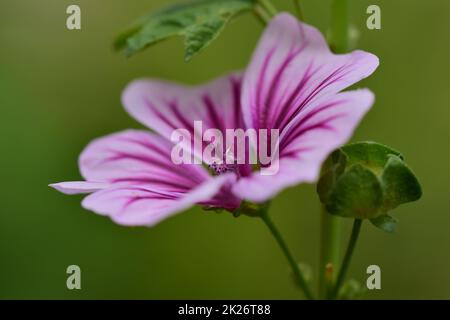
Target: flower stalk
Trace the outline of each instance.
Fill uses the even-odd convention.
[[[322,208],[321,217],[321,236],[320,259],[319,286],[319,296],[323,299],[329,298],[336,279],[336,271],[338,270],[340,251],[340,246],[341,230],[339,217],[334,216],[325,211],[325,208]]]
[[[267,25],[270,21],[271,17],[270,16],[267,12],[261,5],[257,4],[255,4],[253,8],[253,11],[255,15],[262,24],[263,26]]]
[[[345,279],[346,274],[351,261],[352,256],[359,236],[362,223],[363,220],[359,219],[355,219],[354,222],[350,239],[347,248],[342,265],[339,272],[336,283],[334,286],[330,296],[331,299],[336,299],[340,289]]]
[[[261,6],[271,18],[275,16],[278,12],[278,11],[271,2],[270,0],[257,0],[257,4]]]
[[[256,0],[254,7],[253,5],[253,10],[256,16],[261,22],[263,25],[267,25],[270,21],[278,12],[277,10],[270,1],[271,0]]]
[[[303,11],[301,7],[300,0],[294,0],[294,4],[299,20],[304,21],[304,16]]]
[[[326,212],[325,208],[322,208],[321,219],[321,235],[320,256],[319,289],[319,294],[322,299],[328,299],[332,297],[335,285],[339,262],[341,230],[340,222],[339,218]],[[329,43],[334,52],[339,53],[347,52],[348,46],[348,0],[333,0],[332,7],[332,14],[331,29]]]
[[[288,247],[281,234],[272,221],[269,216],[266,208],[261,213],[260,217],[264,222],[271,232],[278,244],[289,263],[292,269],[292,271],[298,284],[303,291],[306,298],[311,300],[315,298],[314,297],[298,264],[294,258]]]
[[[348,6],[348,0],[333,0],[332,7],[332,14],[330,36],[330,45],[335,53],[343,53],[347,51],[349,46],[349,37],[348,33],[349,29],[349,21],[348,17],[349,13]]]

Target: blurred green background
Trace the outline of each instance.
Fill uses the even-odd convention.
[[[47,187],[48,183],[80,179],[76,158],[85,145],[93,138],[126,128],[139,128],[139,124],[126,114],[120,103],[121,91],[130,80],[144,76],[159,77],[187,83],[200,83],[232,70],[245,68],[263,26],[249,13],[236,19],[212,45],[188,63],[183,62],[182,40],[178,38],[164,42],[129,59],[111,49],[113,37],[136,18],[173,1],[139,0],[2,0],[0,4],[0,151],[0,298],[47,298],[70,299],[117,298],[208,298],[295,299],[301,296],[289,277],[288,265],[268,231],[259,219],[203,212],[196,208],[169,219],[153,228],[126,228],[115,225],[108,219],[83,210],[80,205],[81,196],[65,196]],[[450,152],[447,145],[450,135],[450,38],[450,0],[352,0],[351,5],[351,21],[361,34],[358,47],[376,53],[382,61],[378,71],[361,85],[371,88],[377,94],[377,102],[356,132],[353,140],[375,140],[401,150],[423,184],[424,195],[421,201],[403,206],[392,213],[400,219],[398,234],[385,234],[368,224],[364,225],[350,270],[353,277],[365,283],[367,265],[376,264],[382,268],[382,290],[368,292],[366,299],[450,298],[450,198],[448,194]],[[316,267],[318,263],[319,207],[313,185],[302,185],[283,192],[273,203],[272,215],[296,256]],[[302,0],[306,21],[326,32],[330,24],[330,0]],[[70,31],[65,28],[66,9],[69,4],[79,4],[82,12],[82,31]],[[377,3],[382,9],[382,30],[372,32],[365,27],[366,7]],[[82,271],[82,290],[69,291],[66,287],[66,266],[78,264]],[[279,9],[293,10],[290,0],[273,0]],[[351,221],[343,220],[346,241]]]

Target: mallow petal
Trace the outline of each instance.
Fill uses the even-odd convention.
[[[122,225],[131,226],[151,226],[170,216],[187,209],[195,204],[207,202],[220,192],[221,188],[226,184],[235,179],[235,176],[230,174],[216,177],[212,177],[185,193],[169,192],[154,190],[150,184],[120,186],[107,189],[96,192],[86,197],[82,202],[82,206],[87,209],[103,215],[108,216],[115,222]]]
[[[49,186],[65,194],[79,194],[90,193],[104,189],[105,189],[111,186],[111,183],[100,182],[78,181],[69,181],[67,182],[63,182],[51,184]]]
[[[378,58],[373,54],[362,51],[355,51],[348,54],[338,55],[331,52],[322,34],[315,28],[300,22],[292,16],[286,13],[281,13],[274,18],[266,29],[255,51],[251,62],[244,75],[241,101],[245,122],[247,127],[272,129],[276,128],[281,130],[310,103],[321,96],[334,94],[370,75],[378,66]]]
[[[258,171],[247,177],[241,178],[233,188],[234,193],[250,201],[263,202],[273,197],[283,189],[304,182],[314,182],[318,179],[322,163],[331,152],[345,143],[349,140],[354,130],[364,115],[370,108],[374,101],[374,94],[366,89],[338,93],[332,96],[323,96],[312,103],[290,123],[280,137],[279,164],[278,162],[279,171],[273,175],[262,175]]]
[[[171,139],[172,134],[175,129],[186,129],[191,140],[186,139],[188,143],[187,149],[191,148],[191,143],[195,135],[201,138],[201,132],[194,125],[194,121],[202,121],[202,131],[210,128],[217,129],[223,132],[227,129],[241,128],[243,124],[240,102],[241,88],[241,77],[237,74],[232,74],[220,78],[204,86],[185,86],[173,83],[149,79],[136,80],[129,84],[122,94],[122,101],[128,113],[144,125],[152,129],[167,139]],[[201,149],[195,149],[195,154],[199,157]]]
[[[279,168],[276,174],[272,175],[262,175],[261,172],[255,172],[250,176],[239,179],[233,187],[233,193],[240,196],[243,199],[258,203],[261,203],[269,200],[273,198],[285,188],[296,185],[302,182],[313,182],[317,173],[312,170],[313,168],[309,162],[303,163],[289,159],[280,159],[278,163],[274,164]]]
[[[151,186],[159,191],[180,192],[185,192],[195,187],[211,177],[204,167],[198,165],[184,164],[176,165],[171,158],[173,144],[164,138],[142,130],[127,130],[99,138],[91,142],[80,155],[79,166],[83,177],[88,181],[96,181],[114,184],[129,184],[136,185],[143,184]]]
[[[64,182],[51,185],[55,189],[68,194],[83,193],[91,193],[82,202],[83,207],[99,214],[110,216],[115,222],[125,225],[152,225],[169,216],[186,209],[195,204],[223,208],[232,210],[240,206],[240,200],[231,193],[230,186],[236,181],[236,175],[231,173],[213,177],[202,165],[188,164],[176,164],[171,160],[172,143],[164,138],[148,132],[139,130],[127,130],[99,138],[91,142],[82,153],[79,160],[80,170],[83,176],[88,181],[72,182]]]

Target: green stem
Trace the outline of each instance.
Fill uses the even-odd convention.
[[[305,21],[304,18],[304,16],[303,11],[301,7],[300,0],[294,0],[294,4],[297,12],[298,17],[301,21]]]
[[[271,18],[274,16],[278,13],[278,11],[273,5],[270,1],[271,0],[257,0],[257,2],[267,13]]]
[[[338,270],[340,241],[340,223],[339,218],[328,214],[323,208],[321,216],[321,242],[320,255],[319,290],[320,298],[326,299],[331,297],[336,279],[336,271]],[[348,45],[348,0],[333,0],[332,5],[332,16],[330,38],[329,40],[331,49],[338,53],[346,52]]]
[[[314,299],[314,298],[302,273],[296,261],[291,253],[288,248],[280,233],[274,224],[271,220],[266,209],[261,215],[262,219],[271,232],[278,244],[289,263],[291,267],[295,277],[300,287],[303,291],[307,299]]]
[[[253,10],[258,19],[259,19],[264,26],[268,24],[269,23],[271,18],[270,17],[266,10],[258,4],[255,4],[254,6],[254,10]]]
[[[349,13],[348,6],[348,0],[333,0],[332,7],[331,34],[330,32],[330,45],[334,52],[339,53],[343,53],[347,51],[349,46],[348,32],[349,30],[349,21],[348,17]]]
[[[334,216],[326,212],[324,208],[322,208],[321,217],[321,236],[319,280],[319,294],[320,298],[325,299],[329,297],[336,279],[336,273],[339,262],[341,229],[339,217]]]
[[[358,239],[362,223],[363,220],[359,219],[355,219],[354,222],[350,239],[347,248],[343,262],[335,285],[331,294],[331,299],[336,299],[339,290],[342,285],[346,275],[354,250],[356,243]]]

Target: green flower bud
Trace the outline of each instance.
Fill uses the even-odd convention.
[[[370,219],[373,224],[386,231],[391,232],[395,230],[396,220],[388,215],[389,211],[404,203],[418,200],[422,194],[421,187],[415,175],[405,163],[400,153],[386,146],[372,142],[362,142],[347,145],[333,152],[324,165],[322,176],[318,182],[317,189],[320,199],[328,212],[335,215],[359,219]]]

